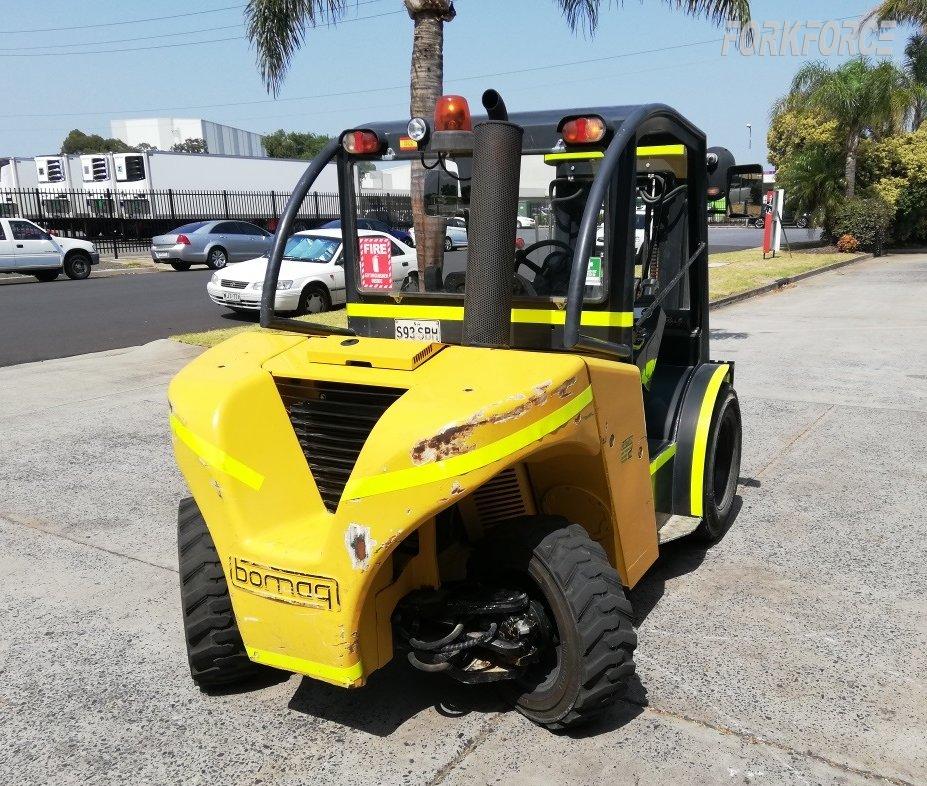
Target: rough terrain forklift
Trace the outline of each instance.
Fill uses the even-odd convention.
[[[200,355],[170,384],[170,421],[177,461],[193,494],[179,506],[179,555],[183,618],[192,679],[203,689],[229,686],[270,667],[356,688],[400,653],[414,668],[471,683],[497,683],[521,714],[553,730],[566,729],[596,717],[622,696],[635,670],[633,612],[626,594],[657,560],[661,543],[684,535],[714,542],[732,522],[742,431],[732,363],[709,360],[707,222],[708,181],[725,182],[717,155],[708,154],[704,134],[667,105],[650,105],[509,114],[497,92],[483,95],[486,117],[474,118],[460,96],[442,96],[432,117],[368,125],[343,132],[310,164],[281,216],[262,292],[261,331],[245,332]],[[338,168],[348,328],[325,327],[274,313],[274,301],[286,240],[314,179],[329,162]],[[464,217],[470,246],[444,255],[444,263],[392,276],[390,242],[357,229],[357,168],[362,162],[407,162],[424,167],[424,210],[435,221]],[[545,236],[517,251],[513,245],[521,180],[547,183]]]

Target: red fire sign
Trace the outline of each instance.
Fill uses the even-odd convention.
[[[386,237],[378,236],[360,236],[359,241],[359,249],[361,280],[361,288],[366,289],[392,289],[391,243]]]

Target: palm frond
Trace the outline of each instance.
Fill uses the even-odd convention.
[[[866,15],[865,21],[874,20],[881,23],[885,21],[892,20],[902,23],[908,23],[917,24],[922,26],[927,25],[927,0],[883,0]]]
[[[718,25],[729,20],[743,25],[750,21],[750,0],[664,0],[665,3],[676,10],[682,11],[691,16],[707,18]],[[556,0],[570,27],[574,32],[580,30],[589,34],[594,34],[598,25],[603,4],[603,0]],[[608,7],[624,5],[622,0],[608,0]]]
[[[248,37],[256,50],[258,64],[267,90],[275,96],[279,93],[287,70],[296,52],[304,42],[307,28],[312,28],[319,24],[337,23],[344,15],[349,0],[249,0],[245,10]]]

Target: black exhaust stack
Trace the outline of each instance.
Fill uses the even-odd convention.
[[[475,126],[467,258],[464,310],[463,341],[464,345],[501,348],[510,346],[511,330],[511,309],[514,268],[515,241],[523,131],[521,127],[508,122],[504,103],[496,91],[488,89],[482,99],[490,119]]]

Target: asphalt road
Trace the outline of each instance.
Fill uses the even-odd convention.
[[[712,356],[736,361],[745,437],[739,514],[727,537],[708,551],[687,542],[672,543],[632,596],[639,624],[638,678],[629,700],[583,734],[554,736],[507,710],[490,688],[465,689],[394,663],[359,691],[347,692],[295,676],[251,690],[207,697],[190,682],[180,630],[175,535],[175,504],[187,491],[172,462],[166,425],[165,384],[197,350],[165,341],[131,350],[0,369],[0,420],[5,458],[0,467],[0,768],[21,785],[250,783],[279,786],[310,784],[770,784],[910,785],[927,783],[927,578],[924,566],[927,418],[927,257],[902,256],[869,261],[712,313]]]
[[[205,285],[212,272],[198,268],[184,273],[163,269],[156,273],[142,272],[105,278],[93,275],[85,281],[71,281],[64,278],[44,285],[33,281],[0,286],[0,366],[132,346],[184,332],[232,326],[247,320],[213,304],[205,294]],[[717,252],[756,247],[762,243],[762,231],[750,228],[711,227],[709,233],[712,250]],[[465,253],[458,250],[448,262],[448,270],[460,269],[465,263]],[[519,234],[529,243],[534,242],[535,230],[520,230]],[[544,229],[537,236],[544,238]]]

